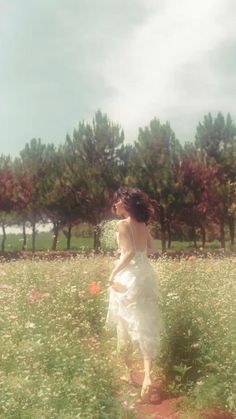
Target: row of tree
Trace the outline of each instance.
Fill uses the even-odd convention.
[[[110,211],[111,198],[115,190],[122,185],[141,187],[156,203],[155,219],[153,224],[161,238],[163,250],[171,246],[172,235],[180,235],[184,228],[188,227],[189,235],[196,245],[197,236],[200,231],[203,247],[206,240],[206,232],[210,225],[219,226],[219,237],[222,247],[225,248],[225,226],[229,230],[231,243],[234,244],[234,230],[236,210],[236,127],[229,114],[225,118],[220,112],[214,119],[210,113],[197,125],[195,142],[181,145],[168,122],[162,124],[157,118],[153,119],[147,127],[140,129],[137,141],[132,145],[124,144],[124,133],[120,126],[111,122],[105,113],[97,111],[91,124],[81,121],[71,136],[67,135],[65,143],[56,148],[54,144],[45,144],[39,139],[33,139],[25,145],[19,156],[13,160],[8,156],[0,156],[0,219],[2,227],[2,249],[3,251],[6,237],[5,225],[23,224],[23,250],[26,245],[26,222],[32,225],[32,246],[35,251],[36,223],[50,221],[53,226],[53,238],[52,249],[56,249],[59,230],[63,229],[67,237],[67,248],[70,248],[72,227],[82,222],[90,223],[94,228],[94,248],[99,249],[99,226],[101,221],[111,216]]]

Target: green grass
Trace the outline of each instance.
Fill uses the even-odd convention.
[[[36,250],[43,251],[51,250],[53,238],[52,233],[48,232],[42,232],[37,234],[36,239]],[[71,250],[88,250],[93,248],[93,237],[84,238],[72,236],[71,241]],[[8,234],[5,244],[5,251],[21,251],[22,247],[22,234]],[[193,242],[181,241],[173,241],[171,248],[168,252],[182,251],[180,250],[187,251],[194,250]],[[59,235],[57,247],[57,250],[66,250],[67,246],[66,238],[62,232],[60,232]],[[220,242],[215,240],[215,241],[208,243],[207,241],[205,248],[206,251],[211,250],[215,250],[220,249]],[[27,237],[27,246],[26,250],[32,250],[32,236],[28,234]],[[226,242],[226,250],[235,250],[235,247],[231,248],[229,242]],[[156,242],[158,249],[161,249],[161,241],[156,239]],[[199,241],[198,243],[198,247],[202,247]],[[0,240],[2,240],[2,236],[0,234]]]
[[[208,406],[218,406],[236,409],[236,321],[236,271],[235,258],[222,258],[215,259],[193,259],[187,262],[183,260],[177,261],[164,260],[159,265],[159,272],[162,294],[162,310],[164,321],[162,362],[170,388],[173,393],[186,392],[190,395],[190,399],[193,406],[200,408]]]
[[[53,238],[52,233],[48,232],[41,232],[36,235],[36,250],[42,250],[44,251],[51,250]],[[18,234],[8,234],[5,244],[5,251],[21,251],[22,247],[22,235]],[[71,244],[71,250],[80,250],[78,249],[85,250],[92,249],[93,245],[93,238],[78,238],[72,235]],[[67,244],[66,238],[61,231],[58,238],[57,250],[66,250]],[[26,250],[32,250],[32,236],[27,234],[27,245]]]
[[[108,261],[106,268],[102,268],[101,260],[92,259],[90,265],[85,257],[74,261],[58,260],[54,262],[35,262],[25,261],[1,264],[0,307],[0,328],[1,332],[0,353],[0,418],[44,419],[65,418],[100,419],[132,417],[115,398],[117,387],[115,373],[113,367],[114,357],[111,352],[115,347],[115,340],[107,339],[104,329],[106,310],[106,289],[105,284],[110,266]],[[102,285],[102,292],[95,296],[89,292],[89,284],[96,279]]]
[[[134,413],[126,410],[118,399],[127,400],[127,388],[123,388],[117,379],[119,367],[115,352],[116,344],[115,332],[107,332],[104,328],[107,306],[107,280],[115,259],[109,257],[95,256],[88,258],[80,256],[73,260],[37,261],[19,261],[0,263],[1,280],[0,289],[0,399],[0,418],[44,419],[71,419],[78,418],[87,419],[132,418]],[[182,408],[197,409],[218,405],[236,410],[236,323],[236,267],[234,258],[181,261],[161,259],[152,262],[158,278],[161,292],[161,309],[164,325],[162,336],[162,349],[157,361],[165,374],[169,390],[174,394],[188,394],[188,403]],[[96,280],[101,292],[91,295],[89,286]]]

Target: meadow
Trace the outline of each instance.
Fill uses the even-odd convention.
[[[71,242],[71,250],[87,251],[93,249],[93,237],[77,237],[74,235],[72,235]],[[36,236],[36,250],[41,251],[46,251],[50,250],[52,246],[53,236],[52,232],[39,232]],[[5,251],[21,251],[23,239],[21,234],[17,234],[9,233],[6,240],[5,245]],[[195,249],[191,241],[173,241],[170,252],[181,251],[194,251]],[[67,246],[66,239],[65,235],[60,231],[58,238],[57,251],[66,250]],[[211,251],[220,250],[220,242],[216,240],[210,242],[206,242],[205,249],[207,251]],[[32,238],[31,234],[27,234],[27,243],[26,250],[32,251]],[[226,243],[226,250],[235,250],[235,246],[231,246],[229,240]],[[161,240],[156,240],[157,247],[161,249]],[[201,248],[201,243],[199,240],[198,244],[198,248]],[[2,240],[1,231],[0,233],[0,240]]]
[[[1,353],[0,384],[0,418],[41,419],[69,419],[80,418],[85,419],[134,418],[135,414],[124,401],[127,394],[119,381],[120,367],[117,360],[115,331],[108,330],[104,327],[107,307],[107,279],[115,258],[109,256],[94,256],[86,257],[81,255],[72,260],[59,259],[52,261],[21,260],[1,263],[0,306]],[[157,366],[165,377],[166,387],[171,394],[185,396],[181,409],[183,418],[194,417],[192,413],[210,406],[221,406],[227,409],[236,409],[236,258],[201,259],[193,256],[186,260],[171,260],[163,258],[151,262],[157,274],[161,295],[160,303],[164,326],[162,334],[161,350],[157,360]]]

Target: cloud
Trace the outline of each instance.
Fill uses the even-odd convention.
[[[181,141],[193,137],[196,125],[206,112],[220,110],[234,114],[234,107],[236,84],[234,75],[236,70],[234,47],[236,42],[234,12],[236,8],[234,0],[213,0],[194,2],[187,0],[127,0],[112,2],[108,0],[43,0],[37,2],[14,0],[0,0],[0,79],[2,85],[0,95],[0,137],[2,151],[16,155],[32,137],[41,137],[44,141],[59,143],[64,141],[66,132],[71,132],[80,120],[91,120],[95,112],[99,108],[124,127],[127,140],[131,141],[137,138],[138,127],[145,125],[155,116],[163,121],[169,120]]]
[[[21,0],[13,0],[10,8],[8,3],[1,0],[0,7],[5,12],[1,15],[4,36],[0,45],[2,90],[0,100],[1,113],[0,118],[1,133],[0,138],[4,140],[1,150],[8,149],[11,142],[13,153],[20,150],[33,136],[41,137],[46,141],[63,142],[67,131],[72,131],[79,120],[91,118],[97,109],[101,107],[104,98],[110,97],[114,93],[112,87],[106,82],[103,72],[104,61],[111,51],[124,42],[134,27],[142,22],[148,12],[143,6],[141,1],[131,0],[127,4],[125,0],[120,0],[119,4],[105,0],[96,1],[92,0],[70,0],[52,1],[41,0],[38,4],[25,0],[23,8]]]
[[[230,2],[218,0],[200,1],[195,3],[184,0],[177,2],[173,0],[167,0],[163,9],[151,14],[145,22],[136,29],[132,37],[116,51],[108,57],[106,77],[111,87],[117,92],[107,107],[111,110],[112,116],[122,121],[126,131],[130,137],[136,136],[133,131],[143,124],[148,124],[149,120],[155,116],[161,119],[169,119],[175,123],[179,119],[178,128],[179,135],[190,135],[189,127],[195,118],[220,106],[229,111],[233,108],[234,97],[230,90],[230,100],[226,104],[222,99],[228,68],[222,68],[222,78],[212,64],[215,51],[219,54],[223,45],[235,38],[234,20],[230,15]],[[231,64],[235,71],[235,61]]]

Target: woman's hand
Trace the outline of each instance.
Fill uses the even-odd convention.
[[[108,281],[110,286],[112,284],[114,280],[114,276],[113,271],[110,275]]]
[[[119,282],[113,282],[111,286],[112,289],[117,292],[124,293],[127,291],[127,287],[122,284]]]

